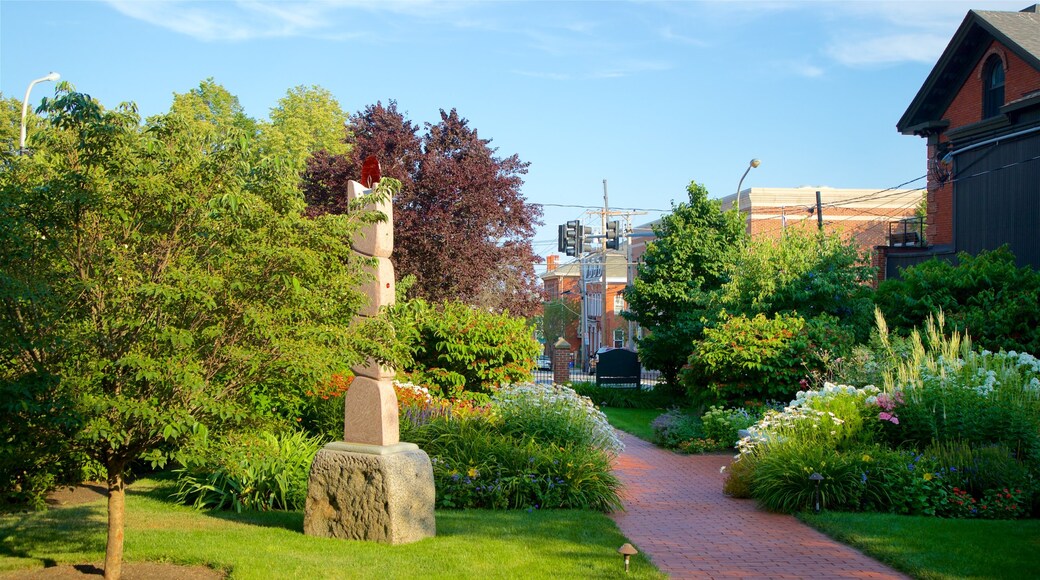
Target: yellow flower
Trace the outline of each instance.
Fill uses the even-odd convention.
[[[472,478],[476,478],[478,474],[478,473],[475,467],[471,467],[467,472],[468,477]]]
[[[930,472],[926,472],[923,477],[927,481],[931,481],[933,478],[934,477],[932,473]]]
[[[864,456],[863,454],[862,461],[865,462],[869,462],[872,460],[870,456],[866,454]]]

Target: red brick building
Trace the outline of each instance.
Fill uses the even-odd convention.
[[[1019,12],[970,11],[897,125],[902,134],[922,136],[927,140],[928,185],[927,250],[921,251],[881,247],[882,276],[898,276],[898,269],[935,257],[953,260],[956,253],[964,251],[973,254],[1008,244],[1021,265],[1040,267],[1040,151],[1040,5],[1033,5]]]
[[[627,284],[627,257],[624,252],[607,251],[607,282],[606,309],[603,308],[603,254],[592,254],[585,257],[583,264],[576,261],[559,264],[557,256],[548,256],[546,272],[541,275],[547,300],[566,298],[574,300],[579,311],[580,321],[572,328],[568,328],[568,334],[564,337],[574,348],[579,361],[584,361],[601,346],[618,347],[631,345],[630,323],[620,316],[625,307],[622,294]]]

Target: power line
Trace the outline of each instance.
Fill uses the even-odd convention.
[[[568,204],[538,203],[532,202],[527,204],[545,207],[575,208],[580,209],[603,211],[603,207]],[[641,211],[666,213],[672,211],[671,209],[665,210],[660,209],[640,208],[611,207],[610,210],[625,211]]]

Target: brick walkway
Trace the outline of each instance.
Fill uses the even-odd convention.
[[[611,515],[623,533],[664,572],[675,578],[825,578],[894,579],[907,577],[801,523],[793,516],[774,514],[757,509],[753,500],[732,499],[722,493],[723,476],[719,468],[730,463],[732,455],[679,455],[656,447],[631,435],[621,433],[626,449],[616,462],[615,472],[625,486],[623,496],[626,511]]]

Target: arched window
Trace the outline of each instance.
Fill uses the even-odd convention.
[[[983,120],[999,115],[999,109],[1004,105],[1005,73],[1003,63],[1000,57],[993,54],[985,63],[982,76],[983,84]]]

